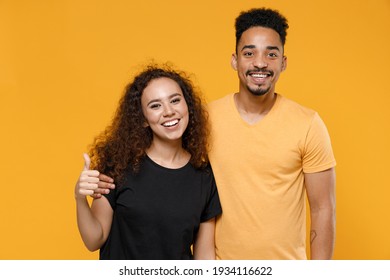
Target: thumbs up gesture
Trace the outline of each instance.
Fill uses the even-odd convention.
[[[84,158],[84,167],[77,182],[75,189],[75,197],[77,198],[84,197],[88,195],[93,195],[95,190],[98,188],[99,178],[100,173],[96,170],[91,170],[89,169],[91,160],[88,154],[85,153],[83,154]]]

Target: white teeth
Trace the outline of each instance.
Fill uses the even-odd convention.
[[[250,75],[256,78],[265,78],[269,75],[265,74],[252,74]]]
[[[174,120],[172,121],[166,122],[162,124],[163,126],[168,127],[176,125],[179,121],[178,120]]]

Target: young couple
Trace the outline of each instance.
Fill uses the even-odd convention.
[[[275,86],[281,72],[286,69],[287,63],[284,47],[288,25],[286,19],[277,11],[261,8],[242,12],[236,20],[236,50],[232,56],[231,63],[239,78],[239,91],[211,103],[206,114],[199,95],[185,74],[168,68],[151,66],[139,74],[127,88],[112,123],[95,141],[90,153],[92,166],[88,155],[84,155],[86,164],[75,187],[78,226],[83,240],[89,250],[100,250],[100,259],[306,259],[306,231],[305,192],[310,205],[310,259],[332,259],[335,231],[335,161],[327,129],[318,114],[276,93]],[[86,199],[91,194],[94,198],[91,207]],[[209,136],[208,113],[212,130]]]

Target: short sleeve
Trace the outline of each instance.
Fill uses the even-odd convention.
[[[110,204],[113,210],[115,210],[116,206],[116,198],[117,190],[116,188],[114,189],[110,189],[110,192],[107,194],[103,194],[104,197],[106,197]]]
[[[309,128],[307,134],[303,156],[302,158],[303,162],[303,171],[306,173],[313,173],[323,171],[330,168],[334,167],[336,163],[328,131],[324,123],[320,117],[317,113],[315,113]]]
[[[206,179],[205,177],[204,183],[205,183],[208,190],[206,199],[206,203],[204,208],[202,212],[201,219],[200,217],[201,222],[204,222],[221,214],[222,212],[222,208],[220,202],[217,188],[214,176],[211,167],[210,167],[206,169],[205,174]]]

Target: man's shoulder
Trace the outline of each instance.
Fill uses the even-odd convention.
[[[214,100],[207,104],[207,108],[211,117],[216,114],[219,115],[221,111],[224,112],[228,111],[231,106],[231,103],[233,98],[233,94],[228,94],[226,95]]]
[[[229,103],[232,98],[233,94],[228,94],[212,101],[208,104],[208,107],[212,109],[215,108],[222,106],[223,106]]]
[[[280,95],[279,94],[280,99],[280,103],[283,105],[281,106],[284,110],[288,110],[291,113],[297,114],[299,115],[312,116],[317,114],[317,112],[311,108],[310,108],[295,101],[287,97]]]

